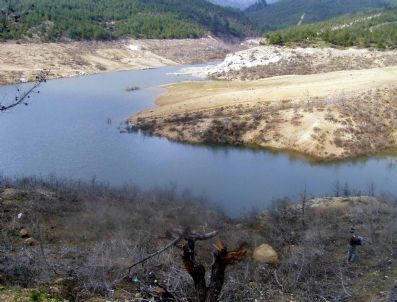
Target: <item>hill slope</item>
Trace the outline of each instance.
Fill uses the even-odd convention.
[[[363,13],[352,16],[347,16],[334,19],[329,21],[299,26],[294,26],[275,32],[267,33],[268,43],[273,44],[299,43],[299,45],[328,44],[346,47],[354,46],[363,47],[376,47],[381,49],[388,48],[397,48],[397,8],[371,12],[366,14]]]
[[[209,32],[219,36],[241,36],[251,31],[251,25],[248,19],[240,12],[212,4],[204,0],[194,0],[190,1],[178,0],[73,0],[22,0],[15,10],[22,12],[27,10],[31,11],[27,16],[23,16],[18,23],[11,23],[6,31],[0,24],[0,33],[3,39],[19,39],[23,37],[34,38],[38,36],[47,41],[69,38],[75,40],[102,40],[118,38],[127,36],[139,38],[198,38]],[[6,8],[6,0],[0,0],[0,8]]]
[[[273,30],[292,25],[296,25],[302,19],[303,24],[321,21],[334,17],[371,9],[387,7],[396,2],[395,0],[282,0],[272,5],[270,5],[259,11],[248,13],[248,15],[257,26],[265,30]]]

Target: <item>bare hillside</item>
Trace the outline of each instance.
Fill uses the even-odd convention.
[[[234,43],[228,44],[220,40],[210,37],[201,39],[165,40],[129,40],[109,42],[80,42],[58,43],[29,43],[25,44],[8,42],[0,45],[0,84],[7,84],[33,80],[40,70],[50,69],[50,78],[56,78],[125,70],[134,70],[180,64],[199,63],[223,59],[228,53],[249,47],[251,43]]]

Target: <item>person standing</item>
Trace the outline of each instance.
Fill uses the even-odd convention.
[[[357,257],[357,247],[361,245],[362,245],[363,238],[355,234],[355,229],[353,228],[352,227],[350,231],[351,235],[349,242],[349,246],[347,258],[347,261],[350,263],[355,261]]]

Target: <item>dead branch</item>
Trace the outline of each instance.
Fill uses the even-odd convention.
[[[20,92],[19,89],[18,88],[18,92],[21,94],[17,96],[16,95],[14,100],[9,102],[8,104],[4,105],[0,103],[0,112],[4,112],[13,108],[21,104],[25,104],[25,105],[29,104],[25,101],[30,98],[31,94],[36,92],[37,88],[43,83],[46,82],[47,78],[49,74],[49,70],[44,70],[40,72],[40,73],[36,78],[36,80],[30,88],[26,91]]]
[[[345,285],[345,282],[344,281],[342,268],[339,264],[339,274],[337,274],[337,276],[340,280],[343,290],[346,296],[350,298],[352,297],[351,293],[348,291]]]
[[[183,236],[182,235],[180,236],[169,243],[164,247],[157,251],[145,257],[132,265],[128,268],[128,273],[129,275],[132,269],[140,264],[142,264],[147,261],[156,256],[164,252],[173,246],[174,246],[182,240]]]
[[[277,272],[275,269],[274,272],[275,280],[277,284],[280,288],[282,290],[284,290],[284,287],[280,282],[278,278]]]
[[[44,250],[43,241],[44,241],[42,236],[41,231],[39,220],[36,221],[36,226],[38,234],[39,244],[40,252],[44,262],[48,269],[52,271],[55,275],[61,275],[55,268],[54,266],[53,266],[49,263]]]

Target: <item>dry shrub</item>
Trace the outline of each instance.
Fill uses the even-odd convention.
[[[396,252],[397,210],[395,201],[385,196],[374,198],[340,198],[341,207],[327,207],[327,201],[321,206],[313,207],[310,202],[292,203],[288,200],[278,200],[264,215],[252,214],[240,219],[232,220],[203,201],[186,194],[178,194],[175,189],[142,191],[134,187],[110,188],[94,182],[89,184],[55,179],[43,180],[32,178],[15,181],[0,177],[0,194],[5,187],[17,188],[16,202],[8,202],[1,205],[0,280],[5,279],[8,285],[32,286],[51,283],[58,276],[54,271],[71,278],[73,282],[66,286],[63,295],[71,300],[97,294],[111,298],[116,288],[122,288],[128,293],[143,292],[146,296],[146,289],[152,284],[148,274],[153,271],[159,284],[166,288],[180,301],[193,298],[192,281],[183,268],[178,249],[172,249],[135,268],[127,279],[123,279],[129,266],[142,257],[162,247],[170,241],[169,232],[189,226],[201,231],[218,230],[220,239],[232,249],[245,241],[251,249],[266,242],[273,246],[280,256],[280,264],[276,267],[256,263],[250,258],[229,268],[221,295],[221,301],[254,301],[259,299],[279,301],[280,295],[293,294],[301,301],[340,301],[359,294],[361,278],[372,278],[372,271],[388,269]],[[357,233],[368,240],[359,250],[358,265],[344,266],[349,230],[352,225],[356,227]],[[197,248],[199,262],[209,266],[211,262],[212,242],[200,242]],[[17,233],[21,226],[26,227],[31,235],[42,243],[31,247],[25,246]],[[350,195],[351,190],[338,184],[337,189],[338,194]],[[20,212],[24,212],[24,217],[16,222],[15,217]]]
[[[33,286],[39,283],[51,282],[62,276],[74,278],[76,284],[72,298],[83,295],[98,294],[111,297],[116,281],[122,280],[131,264],[165,245],[169,239],[164,237],[168,231],[181,230],[188,226],[203,229],[218,229],[220,225],[227,224],[227,218],[218,210],[207,205],[205,201],[191,196],[187,191],[181,194],[176,192],[175,188],[142,191],[132,185],[119,188],[112,188],[96,183],[94,179],[91,184],[55,179],[42,180],[34,178],[27,178],[14,181],[2,178],[0,182],[0,194],[5,186],[11,186],[24,194],[18,194],[16,202],[8,202],[0,207],[2,241],[0,241],[0,275],[5,278],[10,285]],[[137,267],[133,273],[143,278],[150,270],[162,275],[163,280],[181,294],[186,291],[176,280],[179,276],[171,276],[172,272],[183,270],[177,251],[171,250],[147,262],[145,266]],[[41,243],[27,247],[17,233],[22,226],[26,228],[31,236]],[[15,218],[19,212],[24,214],[16,223]],[[206,249],[211,248],[209,244]]]

